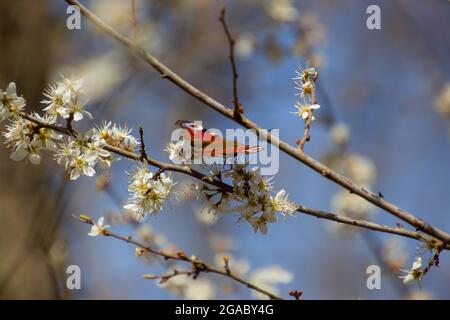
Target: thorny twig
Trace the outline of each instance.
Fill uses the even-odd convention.
[[[310,131],[311,125],[313,121],[313,112],[314,111],[310,110],[307,118],[305,121],[305,125],[303,137],[301,139],[298,143],[299,150],[300,149],[303,153],[305,144],[310,141],[311,136],[310,135]],[[313,83],[311,94],[311,103],[312,105],[317,104],[315,80],[313,79],[312,83]]]
[[[147,161],[148,157],[146,153],[146,149],[144,139],[144,135],[143,128],[141,127],[139,127],[140,143],[140,158],[141,162],[143,162]]]
[[[226,10],[227,9],[223,8],[219,19],[222,25],[228,41],[229,43],[229,58],[231,65],[233,77],[233,98],[234,112],[234,116],[237,117],[244,112],[243,105],[239,102],[238,95],[238,88],[237,81],[239,76],[237,70],[234,51],[236,41],[232,36],[225,19]]]
[[[437,247],[439,248],[436,248],[433,255],[429,260],[427,264],[427,265],[422,272],[422,277],[428,273],[434,265],[434,267],[439,267],[440,259],[440,255],[443,249],[442,247]]]
[[[311,112],[310,112],[305,122],[305,125],[303,137],[298,141],[298,145],[299,149],[303,151],[304,149],[305,144],[310,141],[310,133],[309,133],[312,122],[313,117],[313,113]]]
[[[212,273],[224,276],[244,285],[248,288],[261,293],[273,300],[283,300],[283,298],[247,281],[236,274],[232,272],[227,272],[206,263],[194,257],[188,257],[185,253],[181,251],[176,254],[167,253],[162,250],[157,250],[143,244],[129,236],[125,237],[114,233],[109,230],[103,230],[101,234],[104,236],[110,237],[132,244],[149,253],[162,257],[166,260],[170,260],[179,261],[191,264],[193,270],[189,272],[189,275],[194,275],[202,273]],[[78,216],[74,216],[74,218],[86,224],[93,225],[94,223],[91,218],[83,215]],[[182,274],[188,275],[188,271]]]
[[[203,92],[185,80],[161,62],[149,52],[118,32],[113,28],[104,22],[84,6],[77,0],[64,0],[69,4],[78,6],[82,14],[102,31],[128,48],[161,74],[163,78],[169,80],[177,86],[209,107],[220,113],[226,117],[249,129],[254,129],[260,139],[265,140],[274,145],[293,158],[301,162],[330,180],[345,188],[351,192],[363,198],[382,209],[413,226],[417,231],[421,231],[450,245],[450,234],[431,225],[426,222],[394,204],[361,186],[359,186],[346,177],[329,168],[302,151],[281,140],[242,115],[238,118],[234,117],[234,112],[213,98]]]

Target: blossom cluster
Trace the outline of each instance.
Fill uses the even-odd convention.
[[[259,231],[263,234],[267,234],[267,224],[278,221],[276,214],[278,211],[284,216],[293,214],[297,208],[296,204],[288,199],[288,196],[285,190],[280,190],[274,194],[273,189],[273,185],[269,178],[261,176],[259,167],[248,168],[248,164],[236,164],[230,169],[219,175],[232,180],[233,193],[227,193],[210,187],[204,183],[198,183],[194,186],[197,192],[197,198],[203,199],[208,202],[208,206],[205,207],[204,214],[216,214],[234,212],[239,212],[242,220],[248,222],[253,228],[255,232]]]
[[[17,96],[15,83],[11,83],[4,94],[2,91],[2,103],[1,107],[2,121],[7,116],[10,120],[3,135],[5,137],[7,146],[12,149],[11,159],[18,161],[28,158],[32,164],[40,164],[42,156],[40,152],[45,151],[52,152],[56,161],[66,169],[71,179],[75,180],[81,175],[93,176],[95,172],[94,167],[98,160],[110,164],[110,153],[103,149],[104,143],[94,135],[89,133],[84,135],[74,134],[66,139],[56,130],[50,128],[52,127],[64,129],[58,125],[58,119],[62,119],[68,122],[67,128],[71,129],[71,121],[81,121],[85,116],[92,118],[91,114],[85,110],[85,98],[82,91],[82,80],[75,80],[63,77],[62,79],[45,90],[44,95],[46,99],[41,102],[46,105],[42,116],[37,113],[32,113],[32,117],[40,123],[26,119],[22,113],[25,106],[25,99]]]
[[[10,83],[4,92],[1,88],[0,91],[0,121],[4,121],[5,119],[13,117],[18,115],[25,107],[25,98],[17,96],[16,87],[15,83]]]
[[[25,98],[17,96],[15,83],[10,83],[4,92],[0,88],[0,122],[9,118],[10,122],[6,127],[6,131],[2,134],[6,140],[6,145],[12,149],[11,155],[11,159],[18,161],[28,158],[33,164],[39,164],[41,160],[40,151],[44,149],[55,151],[56,147],[55,141],[61,139],[61,136],[56,134],[50,130],[41,127],[25,119],[20,116],[24,109],[26,104]]]
[[[91,177],[95,175],[97,166],[110,167],[114,159],[112,153],[107,150],[108,145],[126,151],[133,152],[138,144],[138,140],[132,135],[129,127],[106,122],[84,133],[73,131],[72,122],[82,121],[85,117],[92,119],[92,115],[85,109],[87,100],[83,90],[83,80],[63,77],[59,81],[49,86],[44,92],[45,99],[41,101],[45,105],[42,116],[37,113],[27,116],[23,111],[26,104],[25,99],[17,95],[15,83],[10,83],[5,91],[0,90],[0,120],[10,120],[3,135],[6,141],[6,145],[11,148],[11,159],[18,161],[28,158],[30,162],[36,165],[41,162],[42,151],[50,151],[58,164],[65,168],[70,179],[75,180],[83,175]],[[162,173],[156,177],[142,165],[132,175],[132,179],[129,189],[131,196],[129,202],[125,207],[135,212],[137,216],[141,217],[146,213],[153,213],[161,210],[164,202],[169,195],[174,184],[169,176]],[[65,139],[60,132],[66,133]]]
[[[58,116],[67,120],[71,119],[74,121],[81,121],[86,116],[92,120],[92,115],[87,111],[85,109],[87,100],[83,92],[83,79],[79,79],[75,80],[71,78],[63,77],[59,81],[49,86],[44,92],[45,99],[41,102],[47,106],[43,109],[50,120],[51,118],[51,123],[56,122]]]
[[[299,91],[300,99],[301,97],[302,102],[298,101],[296,102],[295,107],[297,111],[292,113],[297,115],[302,118],[305,122],[310,121],[316,120],[313,114],[314,110],[319,109],[320,105],[316,103],[315,94],[315,81],[318,77],[318,71],[313,67],[306,66],[306,69],[300,67],[296,72],[296,77],[293,78],[295,85],[295,89]]]
[[[156,213],[163,209],[163,206],[167,199],[171,196],[173,187],[175,184],[169,175],[166,175],[164,172],[160,173],[152,173],[145,165],[141,165],[130,174],[130,183],[128,189],[130,196],[128,203],[124,207],[125,209],[130,210],[136,214],[136,217],[141,218],[147,213]]]
[[[423,275],[423,271],[421,270],[422,264],[422,258],[420,257],[416,257],[413,263],[411,268],[406,270],[404,269],[399,269],[406,274],[403,274],[405,275],[399,277],[404,280],[403,281],[404,284],[408,284],[414,281],[415,280],[420,281]]]

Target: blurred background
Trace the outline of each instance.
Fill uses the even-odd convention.
[[[226,7],[228,24],[237,41],[236,52],[239,75],[239,93],[247,116],[264,128],[280,128],[281,139],[293,144],[303,134],[303,120],[292,114],[296,98],[292,79],[298,67],[309,63],[319,69],[318,100],[320,105],[306,151],[411,212],[446,231],[450,231],[450,142],[449,129],[450,107],[450,3],[444,0],[343,1],[245,0],[236,1],[190,0],[135,0],[136,20],[134,24],[132,0],[90,0],[82,3],[121,32],[132,37],[188,81],[225,104],[231,105],[232,93],[227,41],[218,19],[222,7]],[[265,283],[286,297],[289,289],[304,290],[304,299],[361,299],[450,298],[450,259],[445,251],[442,255],[440,268],[432,270],[424,279],[421,288],[415,283],[406,288],[398,277],[400,267],[409,268],[416,254],[430,255],[417,247],[417,241],[342,227],[301,214],[270,225],[268,235],[255,234],[249,225],[237,222],[237,215],[230,214],[212,222],[199,215],[199,203],[173,201],[155,217],[151,216],[141,225],[134,224],[121,209],[127,198],[128,173],[133,165],[124,160],[114,164],[111,171],[95,178],[83,177],[73,183],[67,180],[63,169],[49,158],[37,167],[25,161],[16,163],[9,159],[9,151],[4,145],[0,150],[0,297],[6,299],[90,299],[253,298],[248,289],[216,276],[202,275],[195,281],[183,280],[164,286],[142,278],[142,274],[163,274],[169,268],[163,262],[145,256],[137,257],[132,246],[104,237],[88,238],[89,227],[72,219],[71,214],[85,213],[95,218],[104,215],[118,234],[140,237],[163,248],[174,247],[213,263],[225,254],[232,256],[231,265],[248,278],[256,279],[263,272],[279,279]],[[76,72],[84,75],[93,121],[83,123],[77,128],[85,130],[104,119],[132,127],[144,126],[148,152],[158,159],[168,161],[164,148],[178,119],[202,120],[207,127],[224,130],[238,126],[184,93],[83,19],[80,31],[66,29],[66,3],[61,0],[31,1],[0,1],[0,88],[4,89],[13,80],[27,101],[28,110],[41,110],[42,91],[61,74]],[[338,212],[394,226],[397,220],[385,212],[368,206],[282,153],[280,170],[274,179],[276,187],[288,190],[291,199],[310,207]],[[66,267],[74,264],[81,267],[83,288],[71,291],[66,288]],[[381,290],[368,290],[366,268],[374,263],[382,268]],[[381,7],[381,30],[370,30],[366,27],[367,7],[375,3]],[[182,182],[187,178],[176,175],[175,179]]]

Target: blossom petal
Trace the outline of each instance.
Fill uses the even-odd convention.
[[[7,97],[10,98],[15,98],[17,96],[16,91],[16,84],[13,82],[12,82],[7,86],[6,93]]]

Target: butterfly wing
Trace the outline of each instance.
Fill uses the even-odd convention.
[[[248,155],[249,154],[256,153],[262,150],[262,148],[258,146],[253,146],[241,144],[236,141],[227,141],[223,139],[217,139],[213,143],[215,147],[215,156],[226,157],[235,157],[240,154]]]
[[[240,154],[249,154],[256,153],[262,150],[262,148],[258,146],[253,146],[241,144],[236,141],[231,142],[225,140],[214,132],[210,132],[198,124],[193,122],[182,120],[178,120],[175,124],[185,129],[189,132],[191,139],[191,144],[194,148],[197,141],[201,140],[202,147],[204,156],[213,157],[234,157]]]

